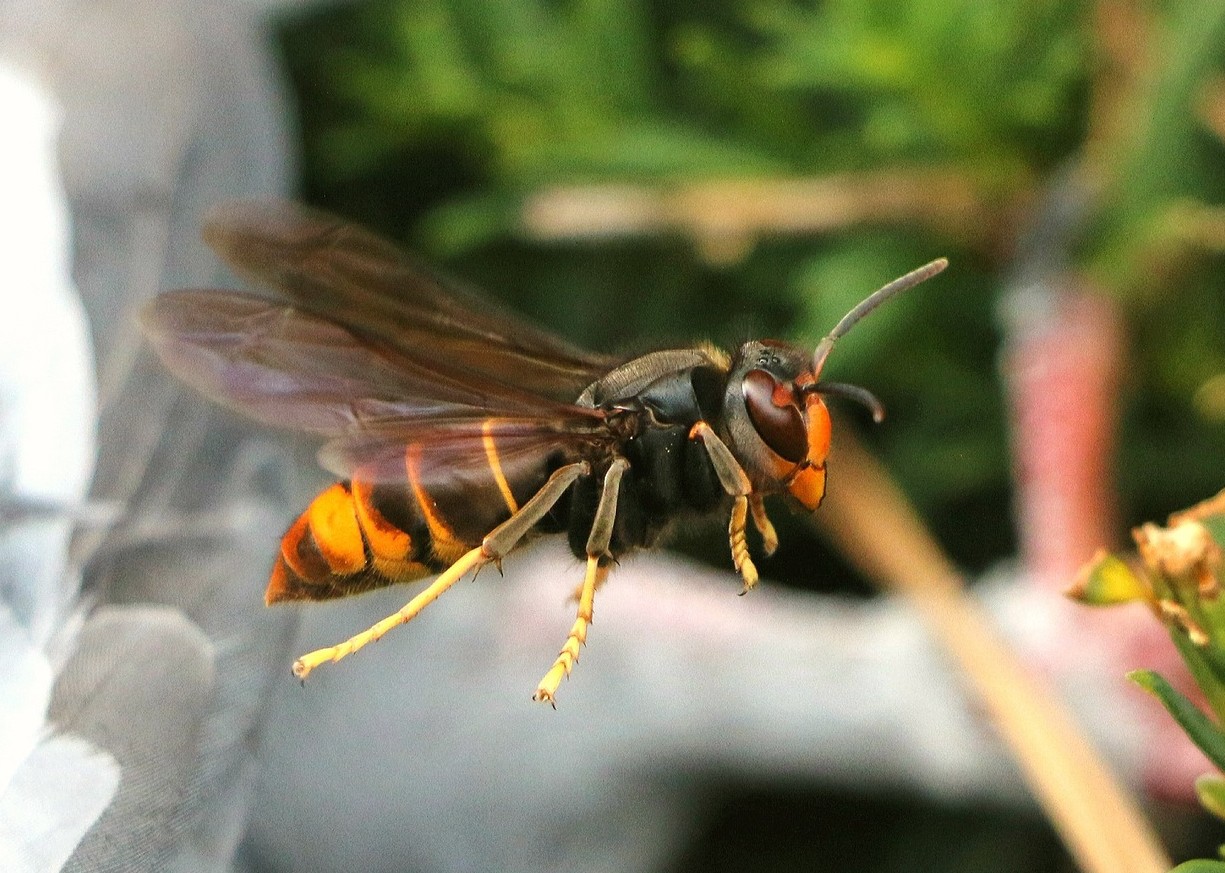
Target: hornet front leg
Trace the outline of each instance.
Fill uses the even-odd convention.
[[[766,554],[771,553],[777,545],[777,536],[767,516],[759,495],[755,495],[748,476],[727,447],[706,421],[699,421],[690,429],[689,438],[701,440],[724,490],[734,498],[728,531],[730,547],[734,565],[744,581],[743,594],[755,586],[759,579],[759,574],[749,554],[746,535],[747,521],[751,506],[753,519],[765,542]]]

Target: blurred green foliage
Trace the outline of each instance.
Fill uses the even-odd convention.
[[[429,144],[444,145],[481,177],[476,196],[491,202],[497,193],[523,193],[557,181],[734,177],[791,172],[815,173],[909,162],[956,161],[1010,185],[1012,175],[1049,167],[1079,133],[1088,65],[1082,11],[1075,3],[1037,2],[798,3],[786,0],[745,3],[650,3],[637,0],[496,3],[483,0],[371,3],[296,28],[290,37],[297,69],[309,85],[327,85],[310,151],[310,169],[324,185],[344,184]]]
[[[282,33],[304,129],[306,199],[389,232],[579,342],[614,351],[709,337],[724,346],[763,333],[813,342],[870,289],[939,254],[951,257],[952,270],[858,326],[831,359],[830,376],[871,386],[890,409],[886,426],[866,433],[959,562],[978,570],[1014,551],[1008,442],[998,371],[997,302],[1039,205],[1059,193],[1069,167],[1092,163],[1099,185],[1084,228],[1044,241],[1124,301],[1131,331],[1118,468],[1126,523],[1190,503],[1225,480],[1225,404],[1195,403],[1212,376],[1225,372],[1225,324],[1219,219],[1198,206],[1225,201],[1225,150],[1199,110],[1225,49],[1225,1],[1171,0],[1146,8],[1136,64],[1109,57],[1105,17],[1137,5],[1049,0],[732,0],[661,2],[635,0],[378,0],[328,9],[286,23]],[[617,182],[671,187],[727,179],[833,178],[898,170],[950,172],[972,192],[977,211],[959,226],[904,215],[847,222],[818,235],[760,233],[737,259],[714,262],[681,230],[583,242],[544,242],[524,232],[524,201],[554,186]],[[784,548],[768,572],[811,584],[812,567],[837,566],[794,530],[784,529]],[[1112,91],[1119,92],[1113,125],[1094,118]],[[858,427],[863,420],[850,410],[842,426]]]

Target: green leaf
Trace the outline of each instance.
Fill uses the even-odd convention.
[[[1214,774],[1208,774],[1198,778],[1195,783],[1196,791],[1202,806],[1209,812],[1220,819],[1225,819],[1225,778]]]
[[[1129,679],[1159,700],[1188,736],[1219,769],[1225,770],[1225,736],[1217,725],[1159,674],[1148,670],[1137,670],[1128,674]]]
[[[1199,687],[1204,693],[1218,719],[1225,718],[1225,655],[1214,645],[1202,647],[1194,644],[1183,630],[1175,628],[1170,631],[1171,638]]]
[[[1114,555],[1103,551],[1081,570],[1073,586],[1068,590],[1067,595],[1078,602],[1095,606],[1110,605],[1152,599],[1152,593],[1147,584],[1133,573],[1126,563]]]
[[[1191,860],[1183,863],[1174,868],[1170,873],[1225,873],[1225,862],[1212,860]]]
[[[474,195],[455,199],[431,211],[420,224],[419,231],[423,246],[435,257],[446,259],[458,257],[495,240],[513,236],[519,224],[519,201],[507,197]]]
[[[1202,523],[1209,532],[1214,541],[1225,549],[1225,515],[1212,515],[1201,519]]]

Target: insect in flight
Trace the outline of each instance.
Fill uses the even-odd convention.
[[[759,579],[745,539],[750,518],[768,555],[778,545],[762,497],[780,493],[804,510],[815,510],[823,498],[831,429],[826,394],[860,401],[880,420],[884,409],[865,388],[819,380],[828,352],[853,324],[885,300],[939,273],[948,263],[938,259],[882,287],[849,312],[812,352],[774,340],[749,340],[731,354],[709,346],[655,351],[626,360],[590,354],[448,283],[375,236],[331,217],[285,203],[234,203],[216,210],[205,223],[204,240],[241,275],[277,295],[269,298],[222,290],[186,290],[159,295],[143,313],[143,328],[168,369],[205,394],[265,424],[313,432],[326,438],[319,461],[341,480],[318,495],[284,535],[266,593],[266,602],[331,599],[439,574],[402,609],[344,642],[308,653],[293,665],[301,679],[323,662],[340,660],[413,617],[468,572],[501,559],[535,533],[566,533],[573,553],[586,564],[575,621],[557,658],[533,696],[551,703],[586,639],[595,593],[620,555],[655,544],[670,522],[681,516],[727,513],[731,556],[747,591]]]

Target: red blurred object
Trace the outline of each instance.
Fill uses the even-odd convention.
[[[1067,588],[1079,568],[1100,548],[1117,545],[1118,518],[1112,467],[1122,340],[1120,321],[1113,302],[1103,295],[1065,288],[1019,292],[1004,364],[1011,405],[1019,530],[1023,563],[1033,583],[1056,594]]]

